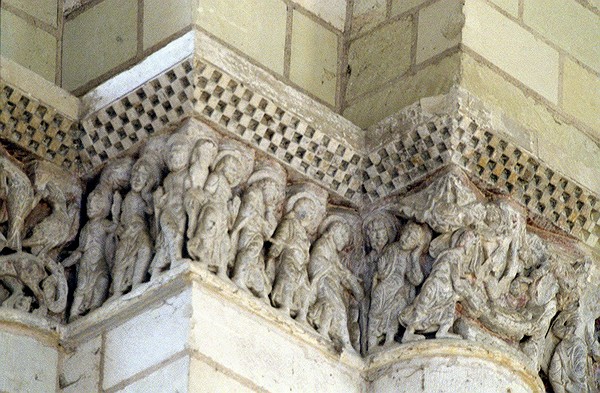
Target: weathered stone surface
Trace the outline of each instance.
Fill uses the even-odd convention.
[[[157,370],[116,391],[123,393],[152,393],[175,392],[180,393],[193,392],[192,385],[189,380],[190,366],[190,360],[189,356],[184,356],[177,360],[163,366]],[[198,388],[204,389],[204,383],[198,383]],[[196,390],[199,391],[210,391],[208,390]]]
[[[59,378],[59,386],[62,392],[66,393],[89,392],[97,391],[100,389],[101,357],[103,356],[102,337],[98,336],[85,342],[77,344],[73,347],[66,347],[61,355],[61,364]]]
[[[420,10],[418,16],[418,24],[417,43],[416,60],[417,64],[427,60],[458,44],[461,40],[461,34],[465,21],[465,17],[463,13],[463,3],[451,0],[444,0],[435,3]]]

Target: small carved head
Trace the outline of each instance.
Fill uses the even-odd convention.
[[[106,195],[106,194],[97,190],[94,190],[89,194],[87,204],[87,214],[90,219],[97,218],[103,218],[108,217],[111,207],[111,203],[112,203],[110,195]]]
[[[341,221],[335,221],[328,227],[327,231],[331,233],[333,240],[336,245],[336,250],[340,251],[349,246],[351,238],[350,233],[349,225]]]
[[[214,172],[221,173],[227,180],[229,184],[233,187],[237,186],[241,180],[241,163],[238,158],[233,155],[225,155],[215,166]]]
[[[140,192],[148,185],[151,180],[151,169],[147,163],[140,159],[134,166],[132,170],[131,181],[131,186],[134,191]]]
[[[389,213],[380,212],[370,217],[365,226],[369,246],[378,253],[382,251],[385,246],[395,240],[397,234],[396,221],[395,217]]]
[[[178,134],[174,134],[169,138],[168,143],[168,153],[166,158],[166,162],[168,167],[172,172],[176,172],[186,168],[189,162],[190,158],[190,143],[188,139],[184,135]]]
[[[303,227],[308,227],[314,218],[314,211],[316,211],[315,203],[311,199],[307,198],[299,198],[295,203],[293,207],[293,211],[296,217],[300,222]]]
[[[216,142],[209,138],[200,138],[196,143],[192,151],[190,163],[201,163],[206,166],[208,166],[212,163],[216,156],[218,151],[218,147]]]
[[[426,242],[427,234],[425,229],[423,226],[411,221],[405,225],[401,234],[399,240],[401,247],[405,250],[413,250],[422,245]]]

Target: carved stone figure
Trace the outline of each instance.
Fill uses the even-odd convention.
[[[197,141],[191,154],[191,160],[187,181],[187,186],[188,190],[184,196],[184,200],[188,221],[187,238],[191,239],[196,231],[197,227],[198,217],[205,198],[204,188],[211,166],[215,160],[218,151],[218,147],[216,141],[212,137],[204,136]]]
[[[361,284],[342,263],[340,256],[343,250],[350,245],[350,229],[348,225],[340,216],[330,216],[321,225],[321,236],[316,240],[311,249],[308,270],[314,303],[309,307],[308,319],[323,336],[331,338],[338,348],[352,348],[348,327],[348,304],[345,294],[346,289],[350,291],[356,299],[361,300],[364,294]]]
[[[309,184],[304,184],[291,188],[291,194],[286,204],[286,213],[282,221],[277,228],[271,241],[272,245],[269,250],[266,270],[272,286],[271,300],[274,306],[279,308],[285,313],[302,322],[306,321],[307,311],[310,299],[309,295],[310,287],[307,270],[311,240],[310,236],[324,215],[326,195],[323,191]]]
[[[461,338],[461,336],[450,332],[456,317],[456,304],[460,299],[459,293],[463,291],[465,286],[471,285],[462,276],[464,269],[464,263],[471,258],[471,254],[478,239],[472,231],[466,230],[461,230],[454,233],[453,246],[439,255],[434,262],[431,272],[413,303],[400,314],[399,321],[407,327],[401,342],[407,342],[425,339],[414,331],[429,332],[436,331],[436,338]]]
[[[240,288],[251,291],[255,296],[268,300],[268,296],[271,290],[271,284],[265,270],[265,261],[263,250],[265,240],[270,239],[273,235],[281,215],[282,206],[285,195],[286,175],[284,170],[277,163],[270,161],[263,161],[258,165],[258,169],[248,179],[247,188],[242,197],[240,209],[231,232],[232,240],[238,238],[237,251],[232,278],[233,282]]]
[[[150,232],[149,220],[153,213],[152,192],[159,181],[160,167],[155,158],[150,154],[144,154],[133,166],[131,176],[131,190],[123,200],[119,224],[116,231],[117,243],[115,254],[115,260],[112,270],[112,283],[110,293],[115,297],[143,282],[147,274],[153,253],[153,243]]]
[[[402,230],[399,240],[385,247],[377,260],[377,269],[374,276],[369,317],[368,347],[373,348],[379,344],[387,345],[392,342],[398,327],[397,319],[399,314],[411,303],[415,296],[415,287],[423,281],[423,274],[420,262],[426,253],[431,237],[431,233],[427,227],[410,221]]]
[[[67,267],[77,264],[77,284],[70,312],[70,319],[73,320],[101,306],[107,296],[110,282],[109,273],[110,269],[109,264],[114,254],[108,244],[109,238],[115,231],[115,224],[108,219],[111,209],[112,199],[111,195],[95,189],[88,197],[87,212],[89,220],[83,228],[80,235],[78,248],[67,258],[63,262],[63,266]]]
[[[21,251],[22,247],[22,239],[25,219],[39,200],[35,198],[32,184],[27,176],[8,156],[0,155],[0,195],[5,202],[8,222],[8,231],[5,238],[0,238],[0,248],[8,247],[13,250]]]
[[[157,226],[156,253],[151,263],[152,277],[156,276],[169,266],[173,267],[182,257],[186,219],[186,214],[184,209],[183,200],[186,189],[187,170],[193,142],[188,135],[180,131],[170,136],[166,143],[165,152],[166,156],[165,160],[169,173],[164,180],[163,185],[154,192],[154,214]]]
[[[239,185],[252,170],[253,157],[247,153],[243,147],[232,141],[225,141],[221,146],[203,190],[203,202],[198,218],[198,224],[195,232],[191,234],[187,247],[190,255],[194,260],[207,264],[209,269],[223,278],[228,278],[228,268],[232,265],[234,254],[231,249],[232,245],[229,233],[239,209],[240,205],[240,198],[233,193],[233,189]]]

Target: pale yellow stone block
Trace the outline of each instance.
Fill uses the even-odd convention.
[[[386,25],[352,42],[349,49],[348,59],[351,72],[346,93],[347,100],[351,100],[368,92],[376,89],[395,77],[399,77],[409,69],[412,43],[412,30],[413,22],[411,17],[407,17]]]
[[[119,65],[134,57],[137,49],[137,0],[106,0],[65,23],[63,40],[63,87],[68,90],[73,90],[102,75]]]
[[[197,19],[198,26],[241,51],[273,71],[282,74],[284,66],[284,56],[286,25],[286,4],[281,0],[201,0],[198,7]]]
[[[592,73],[570,60],[566,58],[563,70],[563,108],[570,114],[580,119],[594,129],[596,135],[600,140],[600,79]]]
[[[345,109],[344,116],[362,128],[366,128],[391,115],[422,98],[447,93],[454,84],[458,83],[459,67],[459,54],[446,57],[434,64],[430,65],[416,73],[396,81],[377,92],[359,100],[351,106]]]
[[[470,56],[464,54],[462,60],[462,72],[461,85],[490,106],[504,112],[507,117],[528,129],[537,136],[538,153],[541,159],[551,167],[570,178],[575,180],[592,190],[600,190],[600,147],[575,127],[556,118],[544,105],[525,93],[488,67],[478,62]]]
[[[580,5],[574,0],[526,0],[524,4],[524,21],[535,30],[573,55],[581,61],[600,72],[600,17],[587,8]]]
[[[57,42],[55,37],[44,31],[28,23],[24,20],[5,9],[0,9],[0,53],[4,56],[27,68],[43,77],[51,82],[55,82],[56,66],[56,56]]]
[[[459,44],[461,36],[461,31],[464,24],[464,16],[462,12],[462,3],[455,0],[442,0],[420,10],[418,16],[418,34],[417,43],[416,62],[420,63],[435,56],[447,49]]]
[[[490,0],[491,2],[505,11],[515,17],[518,17],[519,11],[519,0]]]
[[[429,0],[392,0],[392,6],[391,10],[392,16],[402,13],[419,6],[428,1]]]
[[[191,0],[172,0],[168,1],[160,0],[144,0],[144,10],[143,15],[144,21],[143,36],[143,42],[144,50],[191,25],[193,9]]]
[[[334,105],[335,101],[337,78],[337,68],[338,36],[332,31],[327,29],[300,12],[294,11],[293,18],[291,48],[290,79],[304,89],[330,104]]]
[[[252,393],[254,390],[245,386],[233,378],[234,373],[221,367],[217,367],[209,365],[202,361],[195,358],[191,358],[189,382],[189,393],[201,393],[205,392],[218,393],[229,393],[233,392],[242,393]]]
[[[5,3],[14,7],[54,27],[57,27],[58,4],[58,0],[4,0]]]
[[[325,1],[321,0],[292,0],[296,3],[308,11],[314,14],[337,29],[341,31],[345,30],[347,4],[347,0],[329,0]]]
[[[385,20],[386,12],[386,0],[355,0],[354,5],[352,19],[352,36],[356,36],[362,33],[369,31],[377,25]]]
[[[558,97],[558,77],[559,73],[558,52],[481,0],[467,0],[464,8],[466,23],[463,33],[463,43],[484,57],[492,63],[553,103],[557,103]]]

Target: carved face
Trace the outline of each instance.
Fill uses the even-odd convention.
[[[306,228],[312,222],[316,209],[314,202],[307,198],[300,198],[294,205],[294,211],[296,216],[299,220],[302,225]]]
[[[236,158],[232,156],[225,156],[220,160],[215,169],[215,171],[221,173],[227,180],[229,184],[233,187],[237,186],[241,180],[241,165],[240,161]]]
[[[412,250],[419,246],[421,240],[422,234],[422,228],[418,225],[411,222],[406,226],[399,239],[401,247],[405,250]]]
[[[88,217],[91,218],[98,218],[107,217],[110,211],[110,203],[109,198],[105,197],[102,193],[93,191],[88,197],[87,209]]]
[[[218,149],[216,144],[209,140],[204,139],[197,142],[192,152],[191,158],[190,162],[195,163],[201,163],[205,166],[210,165],[214,159],[217,153]]]
[[[329,229],[332,233],[334,242],[338,251],[343,249],[350,244],[350,231],[348,225],[340,222],[335,222],[337,223],[332,224]]]
[[[378,252],[380,252],[390,240],[389,231],[384,222],[377,220],[373,220],[370,224],[368,230],[368,234],[369,242],[372,248]]]
[[[170,170],[174,172],[179,171],[183,169],[187,166],[189,159],[189,149],[187,145],[182,141],[176,141],[171,147],[168,157],[167,161],[167,165]]]
[[[270,205],[278,203],[280,200],[282,195],[282,191],[280,188],[278,183],[269,179],[265,179],[256,184],[260,187],[263,191],[264,198],[265,204]]]
[[[149,168],[144,163],[134,167],[131,178],[131,186],[134,191],[139,192],[147,185],[150,178]]]

